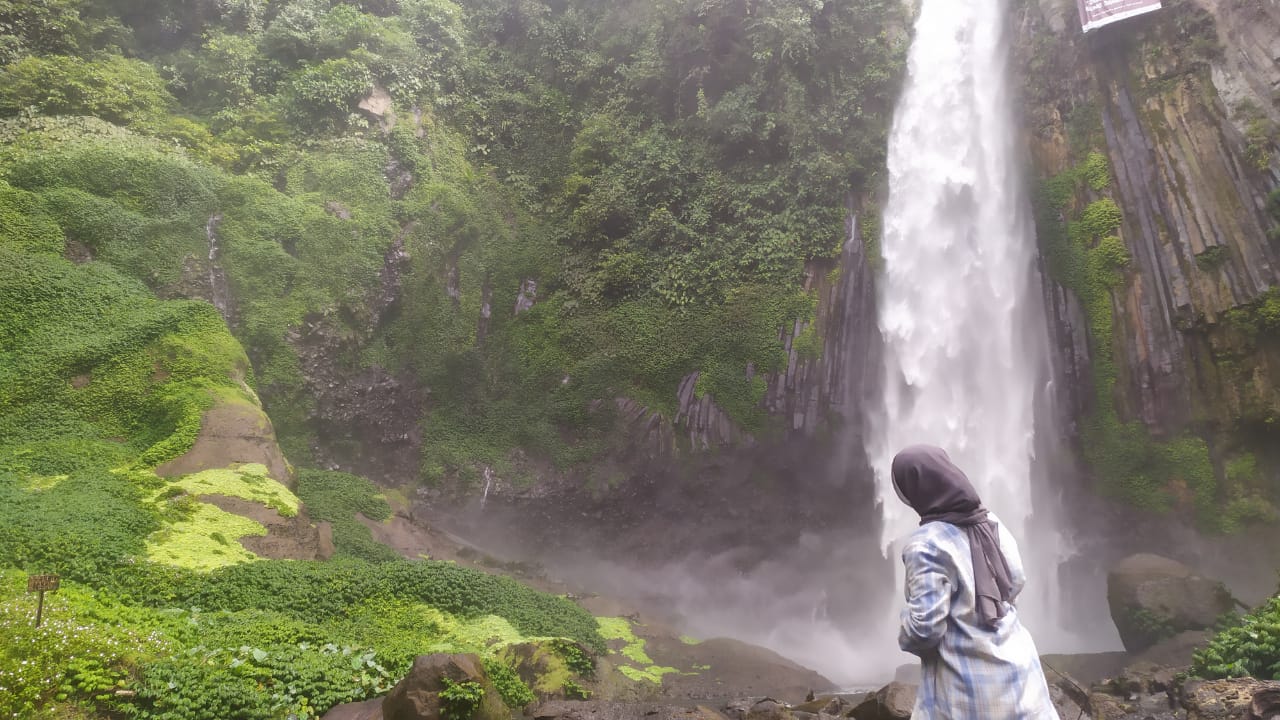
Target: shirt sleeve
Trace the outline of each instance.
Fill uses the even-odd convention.
[[[936,649],[946,632],[951,605],[952,582],[940,551],[933,544],[916,542],[909,545],[903,550],[903,560],[906,570],[906,594],[907,604],[901,614],[901,627],[899,637],[899,647],[904,651],[923,656]]]

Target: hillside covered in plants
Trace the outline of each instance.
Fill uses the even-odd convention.
[[[808,261],[839,255],[848,216],[880,182],[885,134],[904,47],[904,23],[897,2],[627,3],[415,0],[400,2],[43,0],[0,2],[0,388],[0,716],[13,717],[265,718],[318,716],[335,704],[384,694],[425,651],[477,651],[512,708],[532,699],[503,650],[532,638],[551,638],[553,691],[587,684],[606,637],[630,637],[625,621],[598,622],[571,601],[447,562],[402,559],[356,520],[386,521],[392,509],[369,481],[326,468],[355,467],[387,481],[470,484],[486,469],[517,479],[537,468],[580,468],[607,451],[620,397],[673,417],[679,383],[691,373],[743,429],[766,430],[762,374],[783,370],[788,354],[778,328],[814,319],[817,299],[801,283]],[[50,572],[62,577],[37,630],[25,579]],[[661,682],[642,650],[621,661],[633,682]]]

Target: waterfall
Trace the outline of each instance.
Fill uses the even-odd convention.
[[[222,220],[222,215],[218,213],[213,215],[208,219],[205,229],[208,248],[208,277],[210,297],[210,301],[220,313],[225,321],[230,318],[230,300],[228,283],[220,262],[221,251],[218,238],[217,229]]]
[[[1035,239],[1020,166],[1009,82],[1005,0],[922,0],[909,59],[909,76],[896,111],[888,150],[889,196],[884,214],[882,248],[884,259],[878,308],[883,347],[882,405],[872,410],[866,448],[873,465],[884,516],[882,543],[902,575],[896,543],[916,526],[917,515],[897,499],[888,473],[893,455],[908,444],[929,443],[942,446],[968,475],[985,501],[1019,541],[1029,575],[1028,589],[1018,606],[1041,645],[1061,645],[1054,609],[1056,568],[1066,547],[1048,510],[1039,508],[1031,524],[1033,484],[1046,481],[1033,464],[1037,396],[1048,383],[1048,337],[1035,266]]]

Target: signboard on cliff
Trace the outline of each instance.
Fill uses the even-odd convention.
[[[1112,23],[1156,10],[1161,9],[1161,0],[1077,0],[1082,24],[1084,32],[1088,32]]]

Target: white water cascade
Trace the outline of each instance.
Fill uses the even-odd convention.
[[[883,406],[874,411],[866,448],[875,468],[884,517],[883,545],[902,575],[896,543],[917,525],[917,515],[897,499],[888,474],[893,455],[904,446],[926,442],[943,447],[972,480],[984,500],[1019,540],[1030,577],[1018,607],[1045,652],[1062,645],[1054,604],[1056,568],[1066,548],[1051,519],[1042,512],[1031,522],[1033,467],[1036,401],[1048,381],[1048,338],[1035,271],[1035,237],[1020,169],[1009,82],[1005,0],[923,0],[909,57],[909,77],[896,111],[888,152],[890,191],[883,224],[884,271],[879,290],[879,324],[884,342]]]

